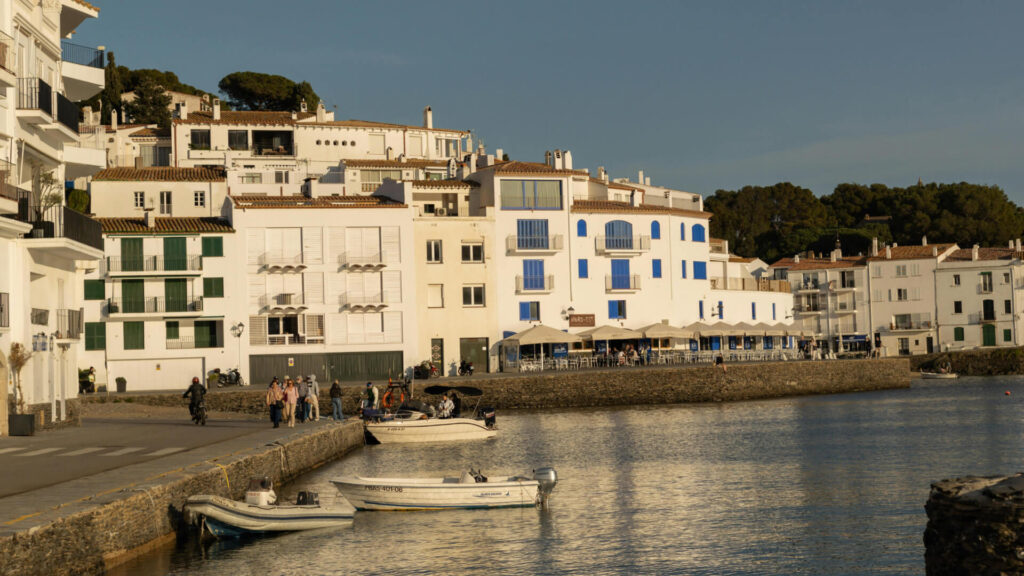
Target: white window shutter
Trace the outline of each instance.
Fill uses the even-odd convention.
[[[297,257],[302,255],[302,249],[301,228],[287,228],[283,230],[283,253],[284,257],[289,258]]]
[[[362,236],[362,256],[370,256],[379,255],[381,251],[380,228],[375,227],[371,228],[360,228]]]
[[[384,270],[381,274],[383,301],[387,303],[400,303],[402,300],[402,291],[401,270]]]
[[[309,264],[319,264],[323,263],[323,233],[322,228],[316,227],[306,227],[302,229],[302,242],[303,262]]]
[[[380,297],[382,296],[381,283],[381,273],[369,273],[365,274],[362,274],[363,278],[364,295],[369,297],[371,296]]]
[[[248,292],[250,305],[257,306],[261,305],[261,300],[267,291],[265,277],[260,275],[250,275],[248,278]]]
[[[250,345],[266,345],[267,343],[268,320],[266,316],[249,316],[249,341]]]
[[[382,261],[389,264],[396,264],[401,262],[400,229],[398,226],[386,226],[381,228]]]
[[[266,252],[270,258],[278,259],[284,257],[284,230],[280,228],[269,228],[265,230],[266,240]]]
[[[266,251],[265,238],[265,230],[262,228],[252,228],[247,230],[247,263],[250,265],[257,265],[261,263],[261,256]]]
[[[346,292],[349,298],[357,300],[361,298],[364,294],[364,286],[362,274],[345,274],[346,282]]]
[[[919,287],[915,287],[911,289],[911,299],[916,301],[920,300],[920,289]]]
[[[303,291],[305,304],[312,304],[310,303],[321,304],[324,302],[324,285],[322,272],[303,273]]]
[[[428,285],[427,300],[427,308],[439,308],[443,307],[443,285],[439,284]]]
[[[293,298],[302,297],[303,293],[302,276],[295,274],[288,274],[284,275],[273,275],[284,279],[284,283],[281,293],[292,295]]]
[[[402,342],[402,312],[398,311],[389,311],[383,313],[383,321],[384,343],[398,343]]]
[[[344,344],[348,342],[347,314],[329,314],[327,317],[328,324],[327,340],[332,344]]]
[[[368,313],[363,315],[364,319],[364,331],[366,343],[384,343],[383,322],[382,313]]]
[[[273,299],[278,298],[280,294],[286,292],[284,276],[277,274],[267,275],[266,280],[265,291],[268,296]],[[276,300],[271,304],[277,304]]]
[[[346,293],[346,274],[333,273],[328,275],[327,280],[327,303],[331,305],[341,305],[340,297]]]
[[[324,336],[324,315],[320,314],[307,314],[303,315],[305,327],[304,335],[308,338],[322,339]]]
[[[363,255],[363,238],[362,229],[350,227],[345,229],[345,247],[346,253],[350,256],[359,257]]]
[[[348,341],[350,344],[365,343],[364,326],[364,315],[360,314],[349,314],[347,319],[348,337]]]
[[[328,227],[328,241],[331,261],[335,264],[341,264],[341,258],[345,252],[346,241],[345,227]]]

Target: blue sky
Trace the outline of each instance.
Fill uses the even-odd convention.
[[[657,184],[708,194],[717,189],[790,181],[826,195],[840,182],[885,183],[897,187],[923,181],[967,181],[1001,186],[1013,200],[1024,205],[1024,67],[1019,39],[1024,3],[923,1],[765,2],[492,2],[197,1],[98,0],[101,18],[83,24],[72,42],[112,49],[121,65],[172,70],[185,82],[210,91],[230,71],[253,70],[309,81],[328,106],[337,106],[337,117],[419,124],[424,105],[432,105],[436,126],[474,130],[491,151],[499,146],[516,159],[540,161],[546,149],[571,149],[577,168],[606,166],[614,177],[635,175],[641,168]]]

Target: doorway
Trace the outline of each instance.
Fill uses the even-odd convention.
[[[992,324],[985,324],[982,326],[983,346],[995,346],[996,344],[995,326]]]
[[[489,357],[488,350],[489,342],[488,338],[460,338],[460,361],[465,360],[472,363],[475,371],[479,371],[485,373],[489,371],[488,361]]]

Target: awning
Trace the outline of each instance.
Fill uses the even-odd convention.
[[[859,335],[851,334],[849,335],[843,335],[842,338],[843,342],[867,342],[867,335]]]
[[[599,341],[642,339],[644,336],[641,332],[620,327],[606,325],[600,327],[589,329],[581,332],[576,335],[584,339]]]
[[[786,336],[792,333],[797,333],[800,331],[791,331],[786,325],[769,325],[764,323],[760,323],[755,326],[763,332],[765,336]]]
[[[581,338],[579,336],[539,324],[528,329],[504,339],[502,343],[515,344],[521,346],[540,344],[547,344],[581,342]]]
[[[685,328],[687,330],[699,334],[700,337],[718,337],[723,336],[727,333],[721,326],[727,326],[720,322],[713,325],[698,322],[690,325]]]
[[[663,323],[657,323],[645,327],[638,330],[647,338],[663,338],[690,339],[695,336],[693,332],[688,330]]]

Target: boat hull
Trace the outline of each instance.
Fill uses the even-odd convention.
[[[493,428],[488,428],[482,420],[463,418],[440,419],[432,418],[430,419],[398,419],[379,422],[366,422],[366,431],[381,443],[436,442],[485,439],[495,436],[498,432]]]
[[[318,505],[285,505],[263,506],[252,505],[217,496],[202,495],[189,497],[185,506],[191,515],[204,518],[207,527],[216,537],[249,534],[306,530],[350,524],[353,518],[353,511],[347,508],[343,509]]]
[[[957,379],[958,375],[955,373],[943,373],[923,372],[923,371],[919,373],[923,379]]]
[[[492,482],[460,482],[460,478],[407,479],[385,478],[367,478],[355,476],[330,480],[343,496],[358,510],[395,511],[517,507],[533,506],[537,503],[539,486],[537,481],[520,477],[516,479],[508,478]]]

